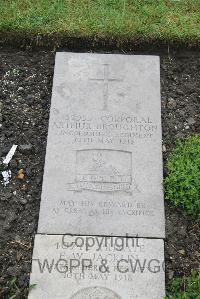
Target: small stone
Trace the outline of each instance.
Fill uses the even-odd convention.
[[[200,257],[200,252],[196,251],[195,250],[195,255],[198,257]]]
[[[188,125],[192,125],[196,123],[195,119],[191,117],[190,118],[189,117],[187,121]]]
[[[15,237],[15,241],[19,242],[21,240],[19,235],[16,235]]]
[[[27,190],[27,185],[25,184],[23,184],[21,188],[21,190],[25,190],[23,191]]]
[[[22,199],[20,202],[24,205],[28,204],[27,203],[27,200],[26,199]]]
[[[168,101],[167,106],[170,110],[171,109],[175,108],[177,104],[176,105],[176,101],[172,98],[169,98]]]
[[[190,128],[187,124],[185,127],[186,131],[187,130]]]
[[[185,255],[185,250],[183,249],[177,251],[182,255]]]
[[[177,89],[176,92],[178,95],[184,95],[184,93],[181,89]]]
[[[166,147],[163,143],[162,147],[162,151],[165,152],[167,151]]]
[[[163,64],[161,64],[161,68],[165,71],[167,71],[167,65]]]
[[[181,117],[182,115],[184,118],[185,115],[185,111],[181,109],[179,110],[178,111]]]
[[[6,198],[5,197],[1,195],[0,198],[1,201],[6,201]]]
[[[18,90],[19,91],[23,91],[25,89],[23,87],[19,87]]]
[[[22,151],[24,153],[32,150],[33,146],[30,144],[25,144],[23,145],[19,145],[19,149],[21,153]]]
[[[168,274],[170,281],[172,279],[174,275],[174,271],[170,270],[169,270]]]

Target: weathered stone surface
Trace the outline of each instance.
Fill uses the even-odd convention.
[[[164,237],[164,214],[162,184],[162,163],[160,97],[159,57],[150,56],[104,55],[91,54],[57,53],[56,58],[46,157],[38,233],[58,234],[67,233],[87,235],[128,235],[144,237]]]
[[[163,269],[164,267],[164,257],[163,240],[155,239],[149,239],[102,237],[71,236],[47,235],[36,235],[33,256],[31,279],[30,284],[36,284],[36,287],[29,293],[29,299],[36,299],[40,298],[49,299],[103,299],[107,298],[112,299],[164,299],[164,283],[165,277]]]

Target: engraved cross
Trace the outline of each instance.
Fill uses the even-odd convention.
[[[88,80],[95,81],[101,81],[103,84],[103,101],[104,99],[103,106],[103,110],[108,110],[108,103],[109,87],[109,82],[121,82],[124,80],[122,79],[114,78],[110,78],[109,75],[109,64],[103,64],[104,70],[103,78],[91,78]]]

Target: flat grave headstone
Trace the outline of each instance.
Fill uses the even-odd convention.
[[[100,54],[66,53],[59,52],[56,57],[48,136],[38,232],[50,234],[60,234],[67,233],[85,235],[107,235],[124,236],[128,234],[132,236],[161,238],[165,236],[164,227],[164,207],[163,202],[162,179],[161,115],[159,58],[155,56],[145,56]]]
[[[83,237],[78,236],[42,235],[36,235],[33,255],[31,279],[30,284],[37,284],[29,293],[29,299],[43,298],[48,299],[134,299],[163,299],[165,294],[164,254],[163,241],[159,239],[125,238],[85,236]]]

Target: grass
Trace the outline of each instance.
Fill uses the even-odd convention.
[[[200,39],[200,0],[16,0],[0,0],[0,36],[7,36],[15,34],[26,37],[31,36],[35,38],[39,36],[48,37],[54,36],[67,37],[75,37],[103,39],[111,39],[119,41],[130,40],[149,41],[156,40],[186,42],[197,43]]]
[[[170,200],[176,207],[182,207],[188,215],[190,215],[196,219],[200,219],[200,160],[200,135],[195,135],[177,143],[177,146],[172,153],[167,164],[169,174],[166,178],[164,182],[165,191],[165,195],[166,199]]]
[[[14,299],[21,298],[23,295],[23,291],[25,291],[25,289],[22,289],[20,290],[17,285],[17,279],[18,278],[14,277],[9,281],[8,286],[8,299]],[[32,289],[33,289],[38,285],[34,284],[33,284],[28,287],[28,292],[30,293]]]
[[[175,278],[172,282],[168,289],[167,295],[166,299],[200,299],[200,275],[199,271],[193,271],[191,275],[192,276],[180,278]]]
[[[18,278],[14,277],[9,281],[9,287],[8,294],[9,292],[8,299],[13,299],[17,297],[20,293],[20,289],[18,288],[17,283],[16,284],[17,279]]]

